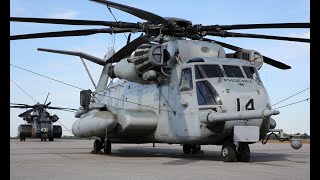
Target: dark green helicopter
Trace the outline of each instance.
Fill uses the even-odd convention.
[[[18,137],[20,137],[20,141],[25,141],[25,137],[40,138],[42,142],[47,140],[52,141],[56,138],[60,138],[62,135],[62,127],[59,125],[53,125],[53,123],[57,122],[59,118],[56,114],[52,115],[45,109],[54,109],[66,111],[78,111],[75,109],[49,106],[52,102],[46,103],[49,93],[48,94],[46,99],[43,104],[38,103],[34,105],[21,104],[11,103],[10,108],[19,108],[28,109],[28,110],[18,115],[20,117],[27,123],[25,124],[20,124],[18,128]]]

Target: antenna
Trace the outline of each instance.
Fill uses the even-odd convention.
[[[26,94],[36,103],[37,103],[35,99],[31,96],[24,90],[14,81],[10,78],[10,79],[16,86],[17,84],[17,88],[18,87]]]
[[[50,91],[47,95],[47,96],[44,103],[45,105],[48,98]]]

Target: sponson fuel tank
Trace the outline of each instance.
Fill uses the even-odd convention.
[[[126,135],[130,134],[131,135],[140,135],[147,134],[152,132],[156,129],[157,125],[157,116],[152,112],[145,111],[129,110],[119,110],[117,114],[118,126],[117,124],[116,130],[117,134],[121,134]]]
[[[77,120],[73,125],[72,128],[72,133],[76,136],[80,137],[84,137],[99,136],[104,137],[106,132],[106,127],[108,127],[107,131],[111,131],[116,126],[117,122],[115,117],[111,112],[105,111],[98,111],[98,112],[90,114]]]

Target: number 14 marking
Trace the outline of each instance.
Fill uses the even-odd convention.
[[[245,110],[254,110],[254,103],[253,99],[251,99],[246,103],[245,108]],[[241,103],[240,105],[240,100],[241,99],[237,98],[237,111],[240,111]]]

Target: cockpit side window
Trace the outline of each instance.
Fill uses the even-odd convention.
[[[224,76],[220,68],[220,66],[216,65],[196,65],[195,68],[195,78],[198,79],[209,78],[218,77],[222,77]]]
[[[225,65],[223,65],[224,70],[228,78],[229,77],[233,77],[244,78],[244,76],[239,66]]]
[[[198,105],[222,105],[221,99],[220,98],[217,92],[213,86],[207,81],[205,80],[200,81],[196,82],[197,95]]]
[[[255,67],[247,66],[243,66],[243,69],[247,77],[251,79],[256,79],[260,81],[260,78]]]
[[[181,88],[179,88],[181,92],[184,91],[189,91],[193,89],[192,76],[192,69],[190,68],[186,68],[182,70],[181,78],[180,87]]]

